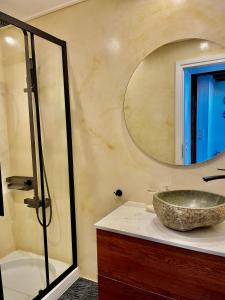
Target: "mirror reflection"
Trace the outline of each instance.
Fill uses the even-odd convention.
[[[189,39],[175,42],[164,45],[149,54],[139,65],[131,78],[126,92],[124,104],[124,113],[127,127],[130,135],[137,146],[149,156],[162,162],[178,165],[187,165],[204,162],[213,158],[225,150],[225,137],[223,133],[225,129],[225,51],[223,46],[207,40],[197,39]]]

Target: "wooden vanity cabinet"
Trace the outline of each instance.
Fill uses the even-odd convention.
[[[225,300],[225,258],[219,256],[208,254],[150,241],[97,229],[98,264],[99,294],[99,300],[157,300],[161,299],[198,300]]]

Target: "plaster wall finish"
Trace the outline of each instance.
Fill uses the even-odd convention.
[[[0,217],[0,226],[1,230],[0,239],[0,258],[8,254],[15,249],[14,228],[13,224],[14,212],[14,207],[13,200],[11,195],[7,189],[6,185],[4,182],[4,178],[10,175],[10,163],[9,146],[8,135],[7,116],[7,112],[6,89],[4,71],[3,66],[2,43],[0,43],[0,121],[1,119],[0,126],[0,137],[1,135],[0,144],[0,158],[2,173],[3,189],[4,211],[4,217]]]
[[[201,178],[204,175],[217,173],[216,169],[225,165],[224,155],[202,165],[185,168],[181,167],[173,167],[162,164],[144,155],[136,146],[131,139],[126,129],[123,112],[124,97],[128,83],[135,69],[145,56],[163,44],[176,40],[187,38],[198,38],[211,40],[225,45],[224,15],[225,5],[224,0],[159,0],[155,1],[145,0],[90,0],[31,21],[32,24],[67,41],[68,45],[70,83],[75,165],[76,201],[78,232],[77,230],[79,260],[82,276],[93,279],[97,279],[96,239],[94,223],[111,211],[120,204],[115,198],[113,193],[117,187],[124,191],[124,200],[146,202],[150,203],[153,195],[147,191],[151,188],[157,190],[168,184],[171,188],[185,188],[207,190],[225,194],[225,185],[223,181],[204,183]]]
[[[1,31],[2,59],[3,63],[2,68],[4,72],[5,98],[6,107],[4,115],[8,130],[8,142],[5,144],[8,149],[8,153],[10,164],[8,172],[8,176],[32,176],[32,166],[30,144],[28,105],[27,94],[23,92],[26,85],[26,71],[23,34],[22,31],[12,27],[9,29]],[[34,210],[27,209],[23,203],[24,199],[34,196],[32,192],[28,192],[7,190],[12,202],[11,214],[13,210],[13,233],[15,244],[15,249],[32,251],[33,253],[43,254],[42,237],[42,229],[38,226]],[[3,181],[5,182],[7,169],[3,168]],[[5,215],[4,219],[9,221],[9,216]],[[11,43],[5,42],[9,36]],[[28,248],[29,243],[33,246]]]

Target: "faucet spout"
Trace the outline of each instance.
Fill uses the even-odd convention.
[[[202,178],[205,182],[212,181],[212,180],[225,179],[225,175],[217,175],[213,176],[207,176]]]

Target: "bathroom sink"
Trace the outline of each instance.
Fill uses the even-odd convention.
[[[166,226],[172,229],[180,231],[188,231],[199,227],[203,227],[215,225],[221,223],[225,220],[225,197],[217,194],[200,191],[190,190],[176,190],[174,191],[169,191],[161,192],[154,194],[153,199],[153,206],[156,214],[161,222]]]

